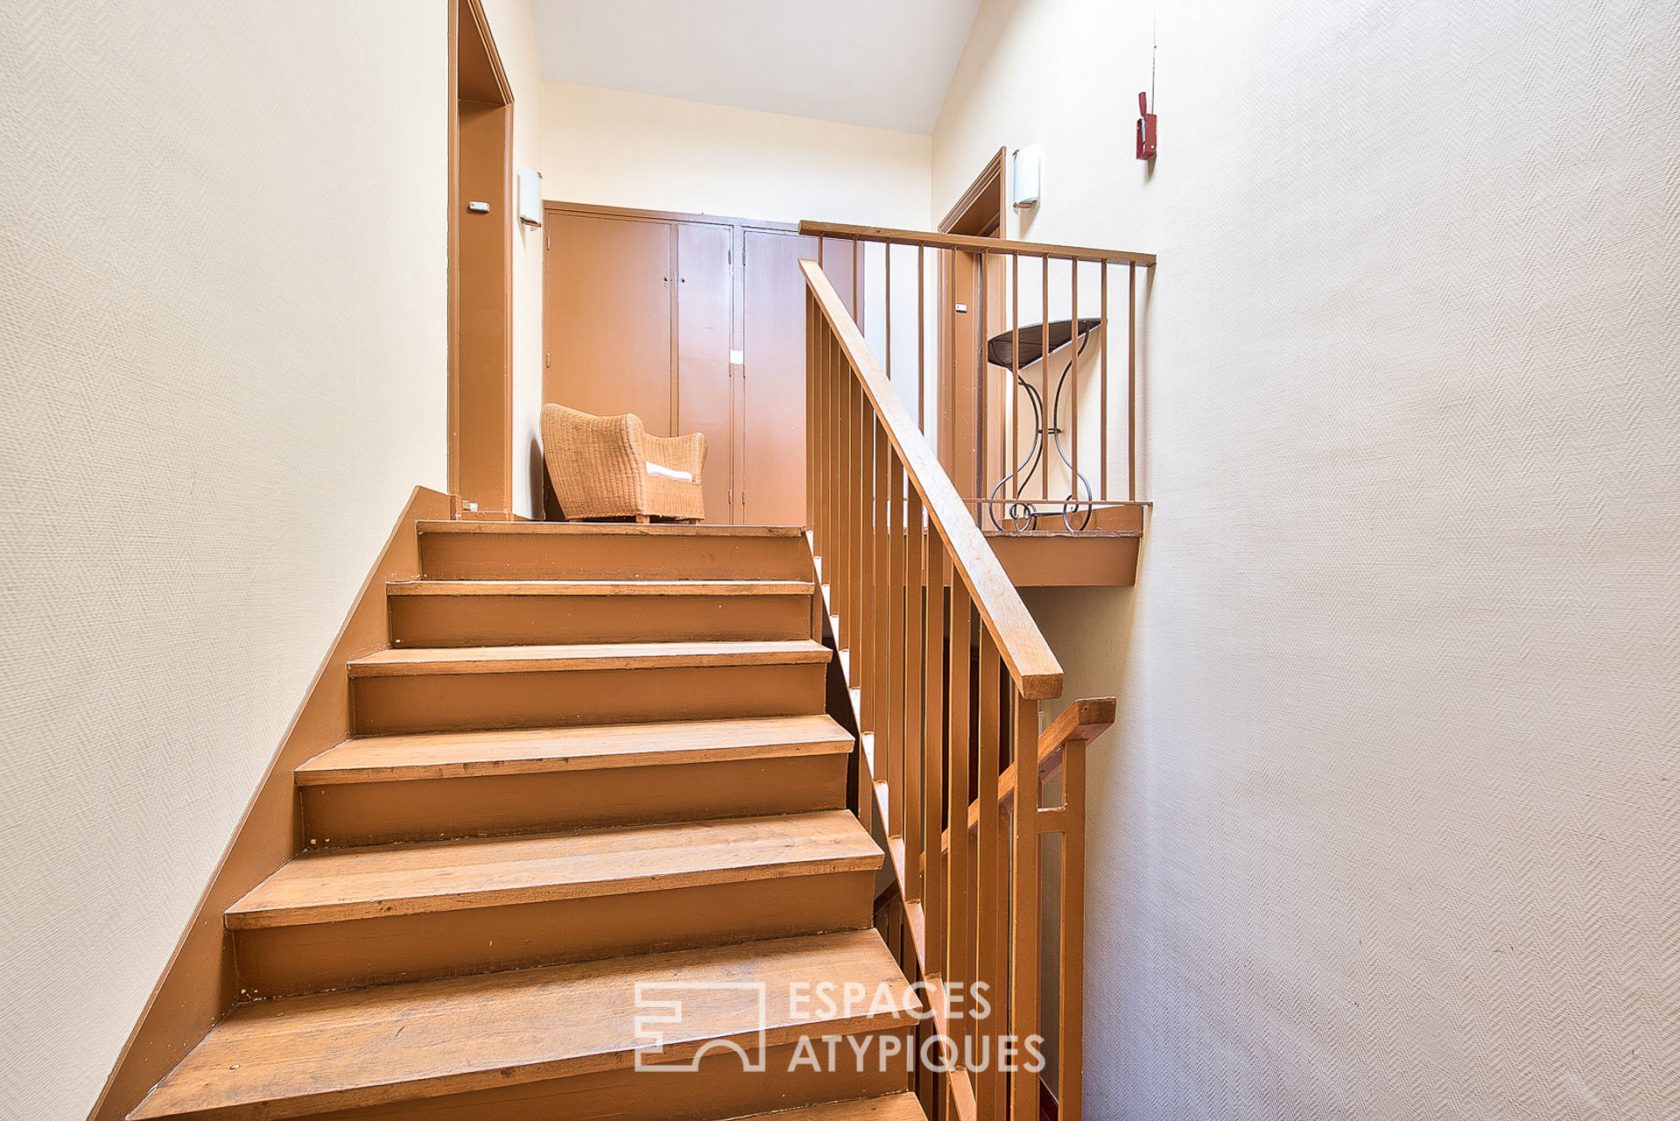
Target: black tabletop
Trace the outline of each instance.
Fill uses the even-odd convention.
[[[987,342],[988,363],[1012,369],[1018,369],[1039,361],[1046,353],[1044,344],[1045,324],[1022,325],[1018,331],[1020,353],[1018,362],[1011,361],[1016,331],[1012,330],[995,336]],[[1073,321],[1065,319],[1048,323],[1049,349],[1051,353],[1068,345],[1074,336]],[[1101,325],[1101,318],[1083,318],[1078,321],[1078,336],[1084,336]]]

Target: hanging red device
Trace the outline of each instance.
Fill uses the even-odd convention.
[[[1148,111],[1148,92],[1140,92],[1138,98],[1140,115],[1136,127],[1136,158],[1140,160],[1149,160],[1155,157],[1157,149],[1157,115]]]

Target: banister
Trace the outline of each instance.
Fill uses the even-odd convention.
[[[974,603],[1021,695],[1030,700],[1048,700],[1061,696],[1064,672],[983,534],[937,460],[931,447],[879,366],[862,335],[821,267],[808,259],[799,263],[808,287],[872,405],[887,436],[902,461],[906,477],[921,496],[927,515],[944,537],[953,566],[969,588]]]
[[[1117,709],[1116,697],[1081,698],[1068,705],[1052,724],[1041,733],[1037,746],[1038,775],[1041,780],[1050,776],[1061,764],[1067,745],[1071,742],[1089,743],[1112,725]],[[999,775],[998,803],[999,809],[1008,809],[1013,805],[1018,779],[1017,765],[1012,764]],[[978,828],[980,808],[979,801],[969,804],[968,827],[971,833]],[[943,837],[943,847],[948,850],[950,841],[948,829]]]
[[[799,232],[804,235],[859,241],[888,242],[940,249],[960,249],[983,252],[1134,265],[1153,268],[1158,260],[1155,254],[1046,243],[1041,243],[893,228],[864,226],[806,220],[800,222]]]

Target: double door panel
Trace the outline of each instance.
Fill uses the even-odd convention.
[[[803,524],[805,519],[805,286],[797,262],[818,257],[817,241],[784,227],[730,220],[550,207],[547,213],[544,398],[597,414],[638,413],[650,432],[663,435],[700,431],[708,437],[709,451],[703,477],[708,522],[728,524]],[[851,295],[851,247],[835,253],[826,267],[843,295]]]

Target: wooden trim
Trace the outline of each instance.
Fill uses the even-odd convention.
[[[237,997],[230,939],[224,930],[223,911],[299,852],[303,842],[293,770],[306,761],[351,736],[349,662],[389,645],[386,582],[416,578],[420,573],[417,523],[448,516],[450,497],[426,488],[415,488],[364,582],[230,841],[168,963],[123,1048],[89,1117],[93,1121],[119,1121],[202,1039],[207,1028],[231,1008]]]
[[[939,232],[1001,238],[1007,233],[1005,228],[1010,207],[1008,179],[1009,149],[1005,145],[991,158],[938,225]]]
[[[1116,699],[1112,697],[1100,698],[1082,698],[1067,706],[1052,724],[1039,735],[1037,742],[1038,772],[1041,780],[1050,776],[1062,765],[1066,749],[1073,742],[1088,744],[1112,725],[1117,709]],[[1006,810],[1013,806],[1018,779],[1017,765],[1013,763],[998,777],[997,807]],[[968,826],[971,833],[978,829],[981,802],[977,800],[969,805]],[[950,842],[948,831],[942,842],[944,850],[948,851]],[[1043,828],[1041,823],[1041,831],[1050,832],[1056,830]],[[1045,811],[1035,809],[1035,813],[1041,814]]]
[[[885,377],[863,337],[820,267],[809,260],[800,264],[818,306],[868,398],[884,432],[904,464],[906,475],[921,495],[927,515],[947,544],[955,571],[965,583],[1018,689],[1029,700],[1055,699],[1061,694],[1063,679],[1061,667],[1003,569],[896,392]]]
[[[935,248],[968,250],[988,254],[1019,255],[1134,265],[1153,268],[1157,261],[1156,254],[1056,244],[1009,240],[884,227],[865,226],[804,220],[799,223],[799,233],[864,242],[887,242]]]
[[[516,186],[512,163],[514,97],[481,0],[450,0],[448,38],[447,309],[447,487],[451,494],[480,504],[474,514],[508,518],[513,502],[512,398],[513,394],[513,232]],[[462,217],[466,201],[462,188],[461,108],[463,101],[498,111],[500,118],[500,183],[492,219],[497,222],[500,284],[492,287],[462,282]],[[500,462],[484,464],[486,451],[474,441],[463,448],[463,394],[474,390],[462,385],[463,328],[482,307],[499,316],[501,381],[498,437],[486,453]],[[462,53],[462,34],[469,34],[480,49]],[[486,493],[483,479],[494,479]]]

